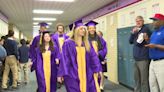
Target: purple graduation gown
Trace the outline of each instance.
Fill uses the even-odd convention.
[[[103,49],[98,51],[99,57],[101,57],[100,61],[102,59],[104,61],[107,54],[107,45],[105,40],[101,37],[100,36],[100,41],[103,47]],[[107,72],[107,65],[105,64],[106,65],[101,64],[102,66],[102,70],[103,72]]]
[[[76,45],[74,41],[70,39],[66,40],[63,46],[62,55],[62,59],[63,59],[60,63],[59,69],[58,76],[64,76],[64,81],[66,88],[67,92],[80,92],[80,83],[79,83],[80,81],[78,75],[78,71],[77,58]],[[86,52],[86,61],[85,59],[86,63],[86,92],[96,92],[96,87],[95,82],[93,77],[93,73],[96,73],[101,71],[101,66],[98,58],[93,48],[94,47],[91,47],[90,52]]]
[[[54,42],[57,46],[59,49],[60,47],[58,38],[60,37],[58,33],[54,33],[56,34],[52,34],[51,36]],[[64,39],[65,40],[69,38],[70,37],[65,34],[62,35],[62,36]]]
[[[32,62],[35,61],[34,55],[35,51],[35,50],[38,46],[40,41],[40,35],[39,35],[35,37],[34,38],[31,45],[30,44],[29,57],[31,58]]]
[[[100,41],[103,47],[102,46],[102,50],[99,50],[98,53],[101,57],[103,60],[104,60],[107,54],[107,48],[106,41],[101,37],[100,36]]]
[[[34,63],[34,62],[36,58],[34,57],[35,55],[34,54],[36,53],[35,50],[39,45],[40,39],[40,35],[39,35],[35,37],[34,38],[31,45],[30,44],[29,56],[32,62]],[[57,43],[56,45],[57,41],[56,43],[57,40],[53,40],[53,37],[51,35],[52,40],[55,41],[54,44],[55,45],[58,47]],[[31,70],[32,71],[33,71],[35,67],[32,65]]]
[[[42,53],[41,53],[39,48],[36,48],[36,50],[34,56],[36,58],[34,62],[33,60],[33,66],[35,70],[36,74],[37,81],[38,87],[38,92],[46,92],[46,89],[45,78],[43,64],[43,58]],[[53,51],[51,51],[51,62],[50,60],[51,64],[51,74],[50,78],[51,76],[50,83],[50,92],[56,92],[57,75],[57,67],[55,59],[58,59],[56,58],[60,59],[59,52],[58,48],[55,46],[55,50]]]

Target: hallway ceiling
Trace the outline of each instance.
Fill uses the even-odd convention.
[[[49,17],[56,18],[57,20],[51,23],[54,23],[51,25],[49,30],[54,31],[55,29],[54,30],[56,23],[62,22],[66,25],[67,25],[71,23],[77,19],[82,17],[108,4],[115,0],[76,0],[73,2],[51,2],[45,1],[27,0],[0,0],[0,11],[2,11],[9,19],[9,23],[13,23],[15,25],[28,37],[32,37],[33,26],[35,21],[32,19],[35,17]],[[34,14],[33,11],[34,9],[53,10],[60,10],[65,11],[61,14]]]

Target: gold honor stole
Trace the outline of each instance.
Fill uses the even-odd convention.
[[[85,47],[76,47],[77,54],[77,58],[78,70],[78,75],[80,82],[80,92],[86,92],[86,59],[85,55],[86,51],[85,52]]]
[[[97,92],[100,92],[100,89],[98,81],[98,73],[94,73],[94,79],[96,87]],[[98,43],[96,41],[92,41],[92,45],[96,53],[98,53]]]
[[[51,71],[51,57],[50,59],[51,55],[51,52],[49,51],[45,51],[45,53],[42,53],[43,59],[43,65],[44,69],[43,67],[44,71],[44,74],[46,86],[46,92],[50,92],[50,85]]]
[[[59,40],[60,52],[62,51],[62,47],[64,42],[64,38],[63,37],[59,37],[58,40]]]

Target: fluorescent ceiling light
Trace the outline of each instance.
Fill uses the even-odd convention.
[[[33,28],[39,28],[41,26],[33,26]]]
[[[39,22],[35,22],[32,24],[37,25],[39,24]],[[52,23],[51,22],[47,22],[48,25],[52,25]]]
[[[56,18],[33,18],[33,20],[38,21],[56,21]]]
[[[39,29],[41,27],[39,26],[33,26],[33,29]],[[49,26],[45,26],[48,28],[49,28]]]
[[[49,1],[62,2],[74,2],[76,0],[35,0],[38,1]]]
[[[33,13],[42,14],[62,14],[63,12],[64,11],[56,10],[33,10]]]

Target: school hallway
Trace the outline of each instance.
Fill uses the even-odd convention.
[[[25,85],[26,84],[22,84],[20,87],[19,85],[19,89],[15,90],[1,91],[4,92],[36,92],[37,85],[36,80],[35,73],[31,73],[30,76],[30,80],[29,84]],[[107,80],[105,80],[105,88],[104,86],[105,90],[104,92],[131,92],[133,91],[121,85],[117,85],[112,83]],[[61,89],[57,90],[57,92],[66,92],[64,85]]]
[[[164,62],[151,67],[154,64],[164,60],[164,0],[0,0],[0,92],[2,92],[2,89],[7,89],[11,83],[6,83],[10,80],[7,78],[9,70],[11,70],[13,75],[9,77],[13,79],[13,89],[11,87],[3,92],[36,92],[37,88],[42,91],[50,89],[57,88],[53,85],[57,82],[52,79],[59,76],[58,81],[62,81],[62,76],[69,76],[65,78],[65,86],[64,85],[56,92],[66,92],[66,88],[70,88],[70,92],[75,89],[82,92],[86,91],[85,86],[90,86],[89,91],[91,92],[95,90],[98,85],[102,89],[103,83],[100,85],[95,81],[99,72],[102,78],[101,72],[103,72],[106,77],[105,82],[104,92],[131,92],[139,90],[145,92],[157,92],[152,89],[156,88],[159,90],[164,87],[163,73],[158,71],[164,70]],[[17,87],[17,81],[19,85],[20,71],[25,72],[25,81],[28,82],[28,74],[29,70],[33,71],[33,70],[37,72],[37,76],[39,80],[36,80],[35,72],[29,74],[30,79],[28,84],[22,83],[16,90],[12,90]],[[157,79],[156,71],[162,73]],[[37,87],[37,81],[39,82],[39,87]],[[151,82],[157,80],[157,83]],[[3,80],[3,85],[1,86]]]

